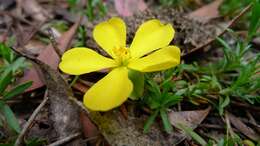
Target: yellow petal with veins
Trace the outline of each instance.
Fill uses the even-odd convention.
[[[119,67],[121,68],[116,68],[110,72],[110,73],[95,84],[88,90],[84,96],[84,105],[88,108],[95,111],[107,111],[116,107],[120,105],[125,101],[126,101],[128,97],[131,93],[133,89],[133,87],[132,83],[128,78],[128,71],[126,67]]]
[[[163,48],[144,57],[130,61],[130,62],[128,65],[129,68],[142,72],[151,72],[163,70],[168,69],[177,65],[180,63],[180,50],[178,47],[174,46],[168,46],[164,48]]]
[[[102,22],[95,26],[93,33],[93,36],[98,45],[108,53],[111,57],[115,58],[115,56],[113,52],[113,50],[118,48],[125,47],[126,45],[126,26],[123,20],[119,18],[115,17],[114,17],[106,21]]]
[[[68,74],[77,75],[79,75],[108,68],[115,67],[116,65],[115,61],[109,58],[104,57],[101,55],[90,49],[86,48],[74,48],[65,52],[62,57],[60,62],[59,67],[62,71]]]
[[[136,33],[132,43],[130,47],[130,52],[132,57],[134,58],[138,58],[143,56],[151,52],[160,48],[165,47],[170,43],[174,36],[175,31],[174,31],[173,27],[169,24],[165,25],[160,22],[159,20],[155,19],[151,20],[150,20],[142,24],[138,29]]]

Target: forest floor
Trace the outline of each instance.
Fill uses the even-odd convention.
[[[177,145],[194,146],[199,145],[216,146],[260,146],[260,12],[260,2],[256,0],[246,0],[242,2],[237,0],[96,0],[0,0],[0,146],[37,146],[46,145],[55,146],[59,145],[122,146],[164,146]],[[82,47],[90,48],[104,56],[109,57],[94,40],[92,33],[96,25],[115,16],[123,19],[127,27],[127,45],[131,43],[139,26],[146,21],[155,18],[166,24],[171,24],[176,32],[174,38],[169,44],[180,47],[181,53],[181,63],[175,67],[161,71],[149,73],[143,73],[132,71],[134,75],[128,75],[134,86],[133,93],[134,99],[130,98],[120,106],[105,112],[91,111],[83,105],[83,96],[94,84],[108,74],[109,70],[102,70],[81,75],[68,75],[59,70],[60,59],[64,52],[71,48]],[[113,86],[115,88],[126,88]]]

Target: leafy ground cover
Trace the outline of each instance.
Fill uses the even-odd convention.
[[[196,0],[192,1],[184,0],[155,0],[151,1],[133,0],[116,0],[112,1],[98,0],[66,0],[60,1],[30,0],[20,1],[11,0],[9,1],[0,1],[0,119],[0,145],[87,145],[152,145],[156,146],[165,145],[186,145],[229,146],[240,145],[251,146],[260,145],[259,107],[260,99],[260,55],[259,50],[260,2],[256,0],[246,0],[241,2],[237,0]],[[148,73],[140,72],[136,70],[128,70],[128,77],[133,85],[133,90],[127,101],[120,105],[105,112],[93,111],[87,108],[88,103],[83,103],[83,96],[100,80],[108,74],[110,70],[105,69],[81,75],[68,75],[59,70],[60,59],[66,50],[77,47],[88,47],[106,57],[110,55],[101,49],[94,40],[92,33],[96,25],[114,16],[120,16],[127,25],[127,44],[131,44],[137,29],[143,22],[156,18],[163,22],[172,25],[175,31],[175,36],[169,45],[177,45],[181,51],[181,62],[176,66],[165,70]],[[111,88],[126,89],[125,87],[115,87],[118,82],[111,82]],[[115,91],[111,89],[103,92],[107,94]],[[109,36],[109,34],[99,33],[103,36]],[[96,106],[104,104],[101,100]]]

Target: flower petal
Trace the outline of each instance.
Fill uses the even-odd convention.
[[[110,73],[95,84],[90,88],[84,96],[84,105],[88,108],[95,111],[107,111],[120,105],[125,101],[126,101],[128,97],[131,93],[133,89],[133,86],[131,81],[129,80],[128,75],[128,71],[126,67],[119,67],[121,68],[116,68],[110,72]]]
[[[168,46],[164,48],[163,48],[144,57],[139,59],[132,60],[128,65],[129,68],[143,72],[150,72],[164,70],[175,66],[179,64],[180,62],[180,50],[178,47],[174,46]]]
[[[77,75],[83,74],[91,72],[96,71],[107,68],[113,67],[117,66],[116,65],[115,61],[109,58],[104,57],[100,55],[94,51],[90,49],[86,48],[74,48],[65,52],[62,57],[60,62],[59,67],[62,71],[68,74]]]
[[[127,46],[126,45],[126,26],[123,20],[119,18],[115,17],[114,17],[106,21],[102,22],[95,26],[93,33],[93,36],[96,42],[112,57],[115,58],[113,51],[113,49],[123,47]]]
[[[132,43],[130,47],[131,56],[134,58],[138,58],[141,57],[146,54],[160,48],[165,47],[170,43],[174,36],[175,31],[174,31],[173,27],[169,24],[165,25],[160,22],[159,20],[155,19],[151,20],[150,20],[142,24],[138,29],[136,33]]]

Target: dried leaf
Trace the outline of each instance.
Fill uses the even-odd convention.
[[[82,123],[83,131],[84,135],[86,138],[95,137],[99,135],[99,132],[97,128],[89,118],[84,112],[81,112],[80,117],[80,119]]]
[[[24,1],[19,0],[18,1],[21,5],[24,11],[34,19],[38,21],[44,22],[45,21],[52,16],[51,15],[51,14],[42,7],[41,6],[36,0],[22,0]]]
[[[223,1],[224,0],[215,0],[215,1],[196,10],[192,12],[187,15],[188,17],[202,22],[204,23],[208,22],[212,19],[219,17],[219,11],[218,9],[220,5]]]
[[[204,110],[187,111],[174,112],[170,112],[169,115],[169,119],[172,125],[176,127],[178,127],[178,123],[182,123],[181,124],[191,128],[194,129],[206,118],[208,114],[211,109],[210,107]]]
[[[171,112],[168,114],[169,118],[170,121],[173,126],[178,127],[179,127],[179,124],[181,124],[192,129],[194,129],[206,118],[208,114],[211,109],[211,107],[208,108],[203,110],[188,111],[172,112]],[[179,143],[187,137],[185,131],[177,131],[176,133],[175,131],[176,138],[177,136],[179,140],[175,142],[177,143],[174,144],[178,144]]]
[[[245,124],[242,122],[240,118],[236,117],[232,114],[231,113],[227,113],[228,116],[232,125],[242,133],[253,140],[258,141],[260,141],[260,135],[256,133],[253,129],[249,127]]]
[[[80,111],[79,107],[74,104],[69,98],[73,96],[70,88],[68,84],[63,78],[58,71],[53,69],[48,65],[42,62],[43,61],[34,60],[39,66],[39,67],[44,73],[43,78],[48,90],[48,95],[50,102],[50,117],[53,122],[53,127],[57,135],[57,139],[61,139],[70,135],[73,134],[80,132],[82,128],[80,122]],[[81,139],[76,139],[72,141],[71,141],[65,145],[79,145],[79,146],[83,145]]]
[[[135,13],[139,11],[144,11],[147,7],[144,1],[142,0],[115,0],[115,7],[117,11],[120,14],[118,15],[127,16],[131,16]]]

